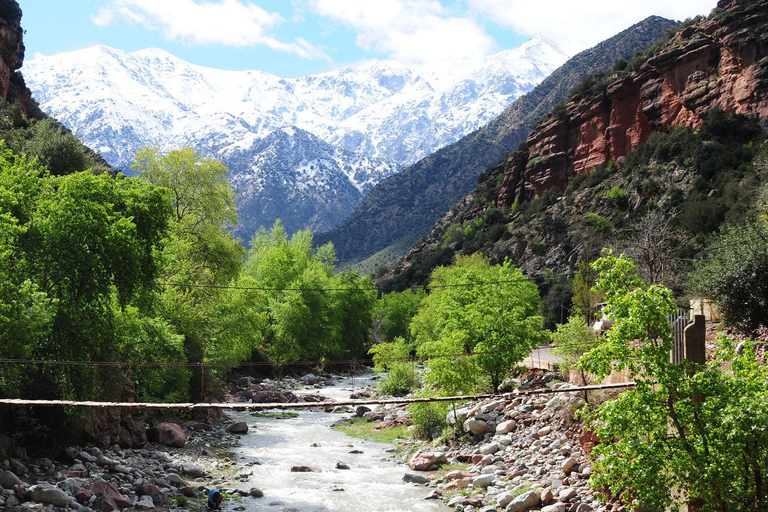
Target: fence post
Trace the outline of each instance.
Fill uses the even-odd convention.
[[[705,316],[696,314],[689,324],[685,327],[684,332],[685,343],[684,346],[684,359],[697,363],[702,364],[706,363],[706,349],[705,345],[706,333],[706,325]]]

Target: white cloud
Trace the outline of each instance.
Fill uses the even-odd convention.
[[[219,45],[240,48],[263,45],[278,51],[294,54],[304,58],[331,60],[326,54],[303,39],[297,38],[292,42],[281,41],[268,34],[269,30],[277,26],[285,20],[277,13],[271,13],[247,0],[229,0],[207,1],[183,0],[111,0],[110,4],[91,16],[92,22],[98,26],[107,26],[121,19],[142,25],[148,29],[161,31],[167,40],[177,40],[190,45]]]
[[[486,16],[497,25],[511,28],[521,34],[531,36],[539,35],[566,53],[573,54],[593,46],[651,15],[656,15],[672,19],[681,20],[700,14],[707,15],[716,4],[716,0],[584,0],[577,1],[571,0],[468,0],[471,9]]]
[[[357,32],[356,44],[364,49],[384,53],[393,59],[406,62],[419,62],[435,64],[459,60],[475,60],[485,56],[495,49],[495,42],[473,18],[452,16],[437,0],[308,0],[310,8],[318,15],[330,18],[341,23]]]

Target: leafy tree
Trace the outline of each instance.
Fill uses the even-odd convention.
[[[558,325],[556,331],[551,334],[552,346],[549,352],[560,357],[559,368],[567,379],[573,370],[578,371],[582,386],[591,383],[591,378],[587,372],[577,365],[580,357],[599,345],[600,341],[596,332],[591,329],[582,316],[574,315],[569,318],[567,323]]]
[[[476,376],[488,381],[495,391],[512,366],[526,357],[545,338],[541,328],[542,318],[538,315],[541,305],[537,287],[507,260],[501,265],[491,266],[482,256],[459,257],[453,266],[436,268],[431,277],[431,293],[424,300],[418,314],[413,318],[412,329],[420,357],[425,358],[427,367],[426,376],[427,383],[441,391],[450,394],[470,391],[483,383],[474,382]]]
[[[768,325],[768,283],[765,278],[768,273],[768,228],[763,221],[731,227],[726,229],[719,241],[711,246],[709,258],[697,264],[690,278],[690,288],[699,295],[710,298],[717,304],[727,323],[751,331],[762,325]]]
[[[93,166],[93,163],[86,153],[84,147],[76,137],[56,121],[51,118],[46,118],[33,124],[31,131],[31,138],[26,144],[24,148],[26,154],[31,157],[37,157],[41,165],[45,167],[54,175],[62,175],[85,170]]]
[[[398,337],[410,340],[410,332],[409,327],[412,319],[418,311],[420,305],[425,296],[424,288],[419,288],[415,291],[409,290],[398,292],[391,292],[383,295],[378,301],[374,315],[373,333],[375,342],[393,341]]]
[[[669,355],[672,345],[671,328],[665,316],[676,309],[671,291],[659,285],[650,285],[638,278],[636,265],[626,257],[609,255],[597,261],[594,266],[600,270],[599,288],[605,292],[609,310],[617,322],[606,335],[606,342],[581,358],[584,368],[603,378],[613,370],[627,369],[635,377],[636,389],[623,392],[617,399],[604,403],[591,418],[591,425],[603,442],[595,448],[596,472],[590,483],[620,497],[634,509],[640,505],[662,511],[685,501],[705,511],[743,510],[748,511],[765,511],[768,488],[764,476],[768,466],[768,435],[762,426],[768,419],[768,371],[757,360],[750,344],[739,357],[731,341],[723,338],[716,359],[704,365],[686,361],[681,364],[671,363]]]
[[[244,249],[233,236],[230,229],[236,220],[234,194],[226,178],[227,169],[220,161],[202,157],[189,147],[162,155],[158,149],[149,147],[138,151],[132,168],[151,184],[170,190],[169,236],[162,254],[164,264],[162,280],[170,285],[165,287],[160,303],[162,316],[168,319],[178,332],[184,336],[184,348],[187,361],[197,363],[218,358],[218,350],[230,343],[240,357],[251,352],[243,346],[255,343],[243,327],[259,320],[242,317],[256,311],[251,308],[239,309],[226,302],[244,303],[243,294],[236,294],[224,289],[236,282],[241,273]],[[211,380],[194,373],[191,383],[193,397],[207,398],[202,379]]]
[[[590,264],[584,261],[580,261],[573,282],[573,300],[574,312],[582,316],[588,325],[592,323],[596,320],[597,305],[602,301],[602,294],[594,288],[597,276],[597,272],[593,270]]]
[[[332,246],[328,244],[313,250],[312,237],[309,231],[299,231],[289,238],[279,220],[269,232],[263,228],[254,235],[245,266],[245,275],[264,289],[264,299],[253,305],[265,319],[260,333],[261,349],[271,361],[281,363],[299,360],[321,360],[325,358],[356,357],[364,355],[369,347],[369,335],[376,292],[369,278],[350,273],[332,274],[335,257]]]
[[[415,361],[410,357],[415,346],[401,337],[397,337],[393,341],[376,344],[368,351],[373,357],[375,373],[387,372],[386,377],[378,386],[381,393],[394,396],[405,396],[419,386],[420,382]]]

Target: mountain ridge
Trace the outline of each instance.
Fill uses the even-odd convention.
[[[221,159],[231,170],[233,181],[240,175],[276,175],[263,183],[296,183],[302,171],[286,164],[294,159],[271,153],[271,160],[259,156],[260,141],[276,130],[292,127],[301,130],[300,139],[309,133],[336,148],[337,156],[347,162],[341,166],[355,170],[346,174],[349,184],[333,180],[340,188],[314,191],[310,200],[333,204],[339,191],[349,191],[342,212],[349,213],[348,204],[356,205],[372,185],[492,118],[514,98],[533,87],[566,58],[546,43],[536,39],[518,49],[491,55],[476,68],[459,75],[438,75],[435,71],[388,61],[372,61],[322,74],[286,79],[258,71],[225,71],[190,64],[159,49],[146,49],[131,53],[103,45],[29,61],[22,70],[39,103],[118,169],[129,173],[135,151],[150,144],[164,151],[190,145],[204,155]],[[319,204],[311,208],[280,208],[286,227],[328,229],[342,217]],[[247,240],[260,225],[272,226],[275,209],[263,202],[248,200],[251,209],[245,212],[237,231]],[[264,191],[265,195],[289,206],[288,197],[302,191],[279,187]],[[322,211],[328,214],[318,219],[315,214]]]
[[[365,269],[371,271],[381,264],[388,264],[404,254],[410,246],[427,233],[436,220],[475,186],[481,172],[507,155],[522,141],[530,128],[574,87],[584,76],[609,69],[620,58],[628,59],[660,38],[676,23],[653,15],[596,46],[573,57],[529,93],[516,100],[491,122],[378,184],[349,217],[330,231],[316,235],[317,243],[334,242],[340,263],[348,265],[371,257],[382,251],[387,254],[382,258],[369,260]]]

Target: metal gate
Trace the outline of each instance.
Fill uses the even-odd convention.
[[[667,316],[669,322],[672,329],[673,343],[673,348],[671,352],[670,359],[672,363],[681,363],[684,359],[685,354],[684,331],[690,320],[689,311],[690,310],[681,308],[678,312]]]

